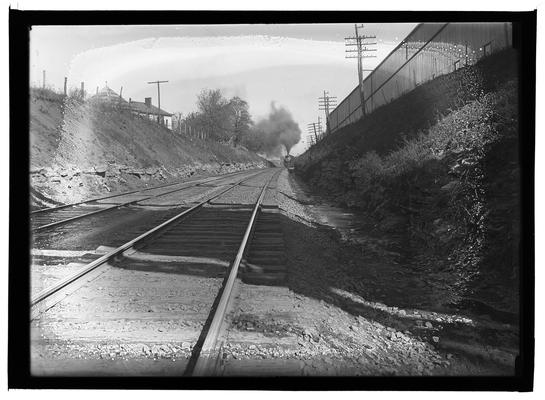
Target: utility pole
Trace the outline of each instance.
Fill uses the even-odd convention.
[[[319,142],[318,141],[318,138],[316,126],[316,123],[311,123],[307,125],[307,131],[311,138],[312,138],[312,134],[314,135],[315,143]]]
[[[371,70],[363,70],[363,58],[376,58],[375,54],[368,55],[365,53],[376,52],[376,48],[366,47],[377,45],[377,42],[365,42],[369,39],[376,39],[376,35],[366,35],[360,34],[359,29],[363,29],[363,25],[354,24],[355,32],[355,36],[345,38],[345,46],[347,47],[345,57],[348,58],[358,58],[358,77],[360,92],[360,98],[363,116],[366,116],[365,103],[365,98],[363,86],[363,72]],[[352,48],[354,45],[356,49]],[[355,55],[351,53],[356,53]]]
[[[324,90],[323,95],[323,97],[319,97],[318,100],[319,110],[321,110],[325,112],[326,122],[326,135],[329,131],[329,120],[330,108],[332,108],[336,107],[336,104],[337,100],[336,96],[330,96],[328,91]]]
[[[310,147],[316,143],[315,138],[313,135],[313,134],[309,128],[309,131],[307,135],[307,139],[308,147]],[[308,124],[311,125],[313,124]]]
[[[182,118],[182,114],[183,113],[179,112],[177,114],[177,129],[180,135],[182,134],[181,125]]]
[[[160,84],[170,82],[165,80],[163,81],[161,81],[157,80],[159,81],[146,82],[149,84],[157,84],[158,98],[158,108],[161,109],[160,96]],[[158,115],[158,123],[160,123],[160,118],[162,117]]]

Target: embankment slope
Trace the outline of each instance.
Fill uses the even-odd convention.
[[[513,49],[490,56],[473,66],[464,68],[424,84],[371,114],[366,118],[331,135],[296,160],[298,175],[334,202],[359,210],[369,223],[363,230],[366,239],[361,241],[363,254],[380,263],[398,266],[401,279],[418,276],[413,294],[406,293],[406,299],[418,297],[420,305],[435,308],[464,308],[506,322],[517,323],[518,305],[520,217],[520,192],[517,54]]]
[[[242,148],[235,148],[218,143],[177,135],[153,122],[133,115],[124,110],[104,104],[94,104],[60,96],[48,91],[32,90],[30,100],[31,121],[30,126],[30,168],[33,200],[35,204],[50,205],[56,202],[73,202],[111,191],[115,192],[203,173],[224,173],[243,169],[266,166],[266,162],[260,157]]]

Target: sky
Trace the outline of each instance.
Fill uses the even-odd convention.
[[[345,37],[354,34],[354,24],[309,24],[275,25],[254,24],[250,25],[120,26],[33,26],[31,32],[30,55],[30,68],[31,84],[42,85],[42,71],[46,69],[46,84],[59,89],[63,87],[64,77],[68,77],[68,88],[78,87],[85,81],[85,88],[91,94],[106,84],[118,93],[122,90],[123,98],[143,101],[144,97],[152,97],[153,104],[157,105],[157,86],[148,84],[149,81],[168,80],[161,88],[161,107],[169,112],[186,114],[196,110],[196,96],[203,89],[221,89],[225,96],[230,97],[237,95],[247,101],[254,121],[266,116],[272,102],[289,110],[301,128],[303,139],[306,139],[308,124],[324,118],[323,111],[318,111],[318,99],[325,89],[340,101],[357,86],[357,59],[345,59]],[[378,57],[365,60],[364,69],[374,68],[417,24],[372,24],[364,24],[363,34],[376,36]],[[291,150],[293,155],[305,151],[306,144],[303,140]]]

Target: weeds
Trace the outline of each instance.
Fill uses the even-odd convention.
[[[390,238],[387,251],[401,249],[398,262],[429,276],[447,277],[444,283],[442,298],[448,304],[459,303],[468,298],[476,298],[495,309],[512,311],[517,309],[517,263],[519,183],[516,172],[518,159],[517,148],[518,120],[517,81],[511,80],[498,87],[496,91],[484,93],[481,87],[472,88],[463,106],[442,115],[436,123],[401,141],[397,149],[385,154],[369,151],[343,163],[338,156],[323,160],[320,166],[319,184],[315,179],[315,185],[324,188],[339,203],[359,209],[367,215],[375,228],[376,245],[384,237]],[[373,254],[380,254],[379,250],[374,247]]]

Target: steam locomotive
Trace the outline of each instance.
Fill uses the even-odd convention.
[[[292,156],[288,154],[284,157],[284,161],[283,161],[285,168],[287,168],[290,172],[294,170],[295,166],[294,167],[295,157]]]

